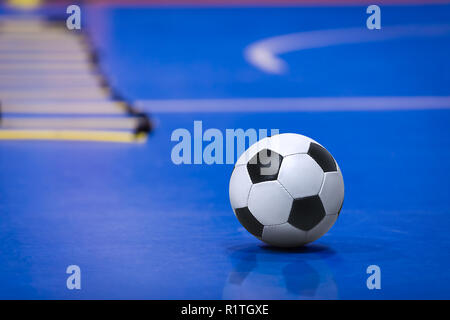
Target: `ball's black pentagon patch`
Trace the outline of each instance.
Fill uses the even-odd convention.
[[[277,179],[279,171],[283,158],[282,156],[275,152],[268,149],[264,149],[259,152],[251,159],[247,162],[247,169],[252,182],[254,184],[267,181],[272,181]]]
[[[246,230],[255,236],[261,238],[264,226],[255,218],[248,208],[249,207],[245,207],[243,208],[239,208],[235,209],[235,212],[237,217],[239,221],[244,227]]]
[[[320,197],[317,195],[315,196],[307,197],[294,200],[292,206],[288,221],[292,225],[302,230],[306,231],[310,230],[314,227],[324,218],[326,214]]]
[[[319,145],[315,143],[311,142],[309,147],[308,154],[309,155],[315,160],[325,173],[326,172],[337,171],[337,168],[336,163],[333,157],[332,156],[326,149]]]

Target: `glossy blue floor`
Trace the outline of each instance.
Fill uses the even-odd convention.
[[[316,36],[335,30],[365,28],[365,7],[219,8],[87,7],[84,22],[99,56],[100,66],[114,88],[149,113],[155,127],[144,144],[64,141],[0,141],[0,299],[97,299],[108,298],[131,299],[440,299],[450,299],[450,234],[450,186],[450,5],[388,6],[382,8],[382,29],[367,32],[391,31],[391,36],[364,40],[358,36],[353,40],[285,52],[281,55],[288,69],[269,72],[245,55],[248,45],[272,37],[317,31]],[[346,189],[344,205],[336,225],[323,237],[302,249],[280,250],[264,245],[242,228],[232,212],[228,197],[228,184],[233,165],[175,165],[171,159],[173,129],[185,128],[192,132],[194,120],[201,120],[205,129],[263,128],[304,134],[320,142],[333,154],[342,170]],[[67,290],[65,269],[72,264],[81,266],[82,290]],[[381,290],[368,290],[366,267],[377,264],[381,269]],[[199,98],[210,104],[208,111],[199,109]],[[231,108],[243,99],[251,99],[238,110]],[[366,102],[356,106],[353,99],[362,99]],[[12,13],[4,8],[2,17]]]

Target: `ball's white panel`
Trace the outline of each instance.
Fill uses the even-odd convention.
[[[335,214],[333,215],[326,215],[320,223],[312,229],[307,232],[307,242],[311,242],[316,240],[322,236],[332,227],[336,220],[338,216],[339,215]]]
[[[307,243],[307,233],[301,230],[294,227],[288,223],[284,223],[279,225],[265,226],[263,230],[262,240],[267,243],[274,246],[287,247],[291,247],[300,246]]]
[[[308,137],[302,135],[289,133],[284,134],[280,134],[272,136],[268,142],[267,147],[272,150],[283,156],[285,156],[300,153],[307,153],[309,148],[310,142],[316,142]]]
[[[307,154],[296,154],[285,157],[282,162],[278,177],[278,180],[295,199],[316,195],[320,192],[324,174],[320,166]]]
[[[238,159],[235,165],[236,166],[247,164],[247,162],[251,159],[260,151],[266,148],[267,148],[268,143],[270,138],[266,136],[266,138],[260,140],[255,143],[248,148]]]
[[[324,181],[322,187],[320,191],[319,196],[325,209],[327,215],[333,215],[338,213],[342,205],[344,198],[344,184],[342,175],[339,168],[337,172],[329,172],[325,173],[324,177]]]
[[[282,187],[278,181],[267,181],[269,182],[264,182],[253,185],[251,189],[248,201],[248,207],[250,211],[259,222],[264,225],[268,225],[279,224],[287,222],[290,212],[293,200],[286,190]]]
[[[233,209],[247,207],[247,202],[252,183],[247,170],[247,166],[240,166],[234,168],[232,175],[230,179],[229,188],[229,192],[230,202]]]

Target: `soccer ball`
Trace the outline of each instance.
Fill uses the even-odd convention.
[[[315,141],[305,136],[287,133],[265,138],[250,146],[239,158],[236,163],[230,179],[229,192],[231,205],[237,218],[247,231],[259,239],[273,246],[286,247],[300,246],[316,240],[325,234],[335,222],[342,207],[344,196],[344,185],[341,170],[332,156],[325,148]]]

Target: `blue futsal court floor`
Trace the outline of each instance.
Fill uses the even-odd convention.
[[[117,143],[70,141],[0,140],[0,299],[450,299],[450,184],[450,5],[444,5],[382,6],[382,30],[367,31],[365,6],[223,7],[198,7],[106,6],[84,7],[83,22],[98,53],[101,69],[119,93],[148,113],[155,125],[145,143]],[[343,172],[346,198],[339,218],[330,231],[318,241],[296,250],[279,250],[265,246],[240,226],[229,204],[228,185],[233,165],[175,165],[171,160],[171,133],[179,127],[192,131],[195,120],[202,121],[203,129],[272,129],[303,134],[320,142],[333,154]],[[251,61],[246,48],[263,40],[290,34],[305,41],[303,49],[283,51],[279,56],[285,68],[269,70]],[[66,289],[66,267],[78,264],[82,273],[82,290]],[[366,268],[377,264],[381,270],[381,290],[368,290]],[[13,10],[2,8],[0,17],[15,14]],[[347,37],[351,29],[355,37]]]

